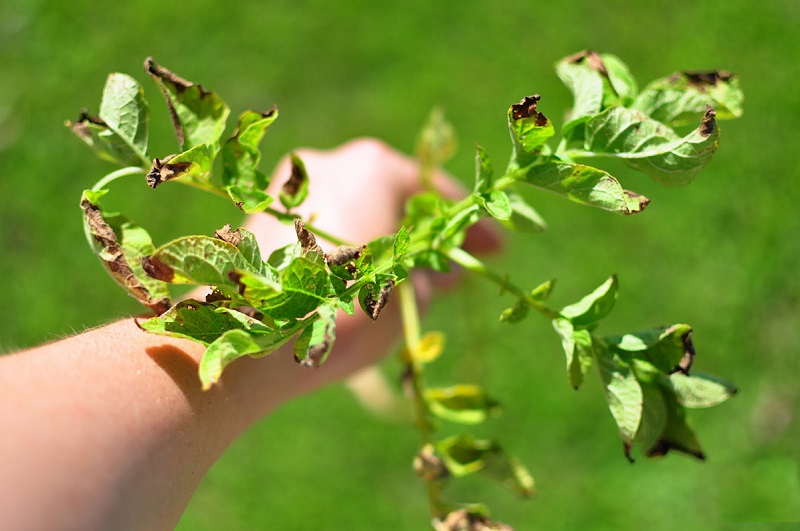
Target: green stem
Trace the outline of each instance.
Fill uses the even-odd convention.
[[[460,248],[453,248],[446,251],[447,256],[453,261],[466,269],[483,277],[491,281],[499,286],[504,290],[516,296],[527,303],[532,308],[538,311],[549,319],[554,319],[560,316],[559,312],[549,307],[542,302],[532,297],[522,289],[513,283],[507,278],[501,276],[492,270],[477,258]]]
[[[125,167],[108,174],[98,181],[92,188],[93,191],[98,191],[102,189],[112,182],[122,177],[138,174],[144,174],[146,170],[141,167],[129,166],[130,167]]]
[[[420,363],[416,360],[414,353],[418,351],[421,339],[421,328],[417,302],[413,284],[410,280],[401,283],[398,287],[404,336],[406,347],[410,354],[406,362],[407,370],[407,377],[410,384],[415,416],[415,423],[422,439],[422,447],[433,444],[429,420],[430,413],[424,398],[424,384],[422,376],[423,369]],[[443,517],[441,484],[439,480],[426,480],[428,491],[428,497],[430,509],[432,516],[439,518]]]

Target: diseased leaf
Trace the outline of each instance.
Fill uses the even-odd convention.
[[[308,194],[308,188],[309,178],[304,163],[295,153],[290,154],[291,166],[291,172],[289,177],[282,187],[279,196],[281,202],[286,209],[289,210],[298,206],[305,200]]]
[[[205,90],[201,85],[187,81],[155,63],[151,57],[145,61],[145,69],[161,89],[167,103],[181,150],[185,151],[195,146],[208,143],[213,146],[218,146],[229,112],[228,106],[213,92]]]
[[[737,118],[742,115],[744,97],[740,87],[738,75],[723,71],[715,70],[704,72],[699,71],[689,72],[677,72],[667,77],[651,82],[636,99],[632,107],[658,121],[671,126],[677,126],[695,123],[703,117],[709,105],[716,110],[716,119],[728,119]]]
[[[682,138],[671,129],[637,111],[621,107],[613,107],[587,120],[585,127],[584,154],[576,151],[570,153],[572,157],[591,156],[608,156],[622,159],[629,165],[645,173],[659,183],[667,185],[684,185],[690,183],[699,171],[707,165],[718,146],[719,134],[715,119],[715,111],[709,106],[698,128]]]
[[[599,54],[605,67],[611,87],[618,97],[620,104],[627,107],[632,104],[638,93],[638,85],[635,79],[632,75],[627,65],[617,56],[610,54]]]
[[[643,394],[641,386],[631,368],[621,359],[611,352],[598,347],[595,351],[598,370],[604,389],[609,408],[615,420],[624,444],[629,448],[635,440],[642,417],[643,407]]]
[[[522,180],[531,185],[548,190],[576,202],[624,215],[634,214],[643,210],[649,202],[648,198],[624,189],[616,179],[604,171],[588,166],[561,161],[554,161],[534,166],[528,168]]]
[[[513,457],[506,455],[501,446],[496,441],[475,439],[472,435],[456,435],[447,438],[437,443],[436,448],[450,473],[456,478],[478,472],[487,477],[494,480],[526,497],[534,494],[534,482],[527,469]]]
[[[249,301],[253,307],[274,319],[301,319],[325,302],[332,288],[323,260],[317,252],[309,255],[296,257],[281,271],[279,280],[250,273],[246,271],[236,271],[230,276],[239,287],[239,293]]]
[[[372,253],[369,247],[365,246],[358,247],[354,246],[340,246],[325,254],[325,260],[332,273],[337,277],[344,280],[354,280],[362,277],[368,274],[374,270],[373,264]]]
[[[616,302],[618,294],[618,283],[616,275],[613,275],[600,286],[591,293],[576,303],[565,307],[561,310],[561,314],[571,322],[574,327],[580,328],[589,326],[599,321],[611,312]]]
[[[251,214],[265,211],[272,203],[274,198],[263,192],[254,188],[240,187],[236,185],[231,185],[224,188],[231,199],[238,208],[247,214]]]
[[[266,112],[245,111],[239,116],[237,128],[232,136],[223,145],[221,150],[222,164],[222,179],[223,185],[237,188],[244,194],[249,195],[253,192],[263,192],[269,183],[269,179],[257,169],[261,158],[259,145],[267,129],[278,117],[278,111],[276,107]]]
[[[704,461],[705,456],[693,430],[687,422],[685,409],[678,402],[676,395],[669,383],[661,380],[659,387],[662,393],[667,413],[667,422],[657,441],[644,452],[649,457],[663,456],[671,450],[676,450],[693,456]]]
[[[254,234],[241,227],[233,231],[230,224],[228,224],[213,233],[215,238],[225,241],[237,247],[237,248],[247,262],[252,266],[252,270],[262,275],[266,275],[268,267],[263,260],[258,243]]]
[[[203,284],[235,287],[236,283],[229,278],[229,274],[234,270],[256,271],[236,246],[217,238],[202,236],[189,236],[174,240],[160,247],[150,256],[143,260],[144,271],[151,277],[168,283],[187,284]]]
[[[240,329],[230,329],[209,345],[199,364],[199,374],[203,389],[206,390],[219,381],[225,367],[234,361],[245,356],[258,357],[266,355],[274,351],[288,340],[289,336],[282,336],[277,332],[267,335],[254,335]]]
[[[557,63],[555,69],[558,76],[573,95],[574,103],[569,117],[572,122],[587,116],[597,114],[603,107],[604,90],[602,73],[605,69],[600,58],[595,52],[585,51],[565,58]]]
[[[122,165],[142,166],[148,163],[147,153],[149,120],[149,105],[145,99],[141,85],[132,77],[119,73],[113,73],[108,76],[103,94],[98,118],[90,116],[84,110],[76,123],[67,122],[67,126],[82,140],[86,143],[103,159]]]
[[[166,157],[162,160],[157,158],[153,161],[152,167],[146,176],[147,185],[155,189],[161,183],[179,178],[184,181],[193,181],[203,183],[207,182],[211,176],[213,162],[216,155],[215,147],[210,144],[200,144],[178,155]]]
[[[324,363],[332,349],[335,339],[336,304],[323,304],[317,310],[318,318],[305,327],[294,344],[294,353],[296,361],[302,365],[312,367],[317,367]]]
[[[227,331],[234,329],[244,330],[257,334],[267,334],[275,332],[259,321],[233,309],[221,307],[195,300],[189,299],[180,302],[161,315],[145,320],[137,321],[137,325],[142,329],[152,333],[190,339],[207,345],[215,341]]]
[[[488,397],[481,386],[463,384],[444,388],[429,388],[425,390],[425,399],[432,414],[442,419],[462,424],[478,424],[486,420],[488,416],[499,413],[499,404]]]
[[[604,338],[604,343],[627,360],[638,359],[649,362],[662,372],[669,373],[677,369],[688,352],[694,353],[691,338],[692,328],[686,324],[676,324],[671,326],[631,333],[620,336],[610,336]],[[684,370],[688,371],[688,367]]]
[[[509,127],[514,148],[513,159],[517,167],[521,168],[534,162],[549,138],[553,136],[555,132],[551,122],[545,115],[537,110],[537,104],[540,99],[538,94],[525,97],[517,104],[512,105],[508,111]]]
[[[361,287],[359,291],[359,302],[362,309],[374,322],[379,316],[382,311],[389,302],[391,293],[395,285],[395,280],[387,277],[379,279],[374,283],[368,283]]]
[[[694,373],[690,376],[677,371],[669,376],[679,404],[688,408],[706,408],[715,406],[724,402],[735,394],[737,390],[731,383],[714,376]]]
[[[113,279],[131,295],[141,303],[150,308],[157,314],[164,313],[170,306],[169,293],[165,284],[146,275],[141,265],[142,255],[153,251],[153,245],[149,235],[145,230],[118,214],[110,214],[103,211],[98,204],[91,202],[89,198],[96,200],[107,192],[103,190],[98,192],[88,191],[82,196],[81,207],[84,212],[84,229],[90,245]]]

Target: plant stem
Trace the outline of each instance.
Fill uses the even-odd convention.
[[[405,343],[409,353],[408,360],[404,360],[407,370],[405,377],[410,387],[411,397],[414,407],[415,423],[422,439],[422,447],[432,444],[432,440],[429,421],[429,411],[423,395],[424,383],[422,377],[422,367],[415,355],[419,348],[421,337],[419,313],[413,284],[409,279],[398,286]],[[426,480],[430,511],[432,516],[439,518],[443,517],[441,483],[437,480]]]
[[[138,174],[144,174],[146,170],[141,167],[133,166],[129,166],[117,170],[108,174],[98,181],[92,188],[93,191],[98,191],[102,189],[110,183],[122,177]]]
[[[538,311],[546,317],[550,319],[554,319],[560,316],[559,312],[551,308],[542,302],[532,297],[522,289],[513,283],[506,277],[502,277],[487,266],[481,261],[472,255],[460,248],[453,248],[446,251],[447,256],[453,261],[466,269],[483,277],[491,281],[499,286],[504,290],[516,296],[527,303],[532,308]]]

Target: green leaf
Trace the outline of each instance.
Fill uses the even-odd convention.
[[[165,182],[179,179],[184,182],[189,181],[199,183],[206,188],[212,173],[212,165],[216,155],[216,147],[211,144],[202,144],[193,147],[183,153],[163,159],[154,159],[152,166],[146,177],[147,184],[153,189]]]
[[[479,440],[470,435],[456,435],[447,438],[437,443],[436,448],[450,473],[456,477],[460,477],[478,472],[525,496],[531,496],[534,492],[534,483],[532,477],[525,467],[514,458],[505,454],[502,448],[497,442],[489,440]]]
[[[586,59],[590,57],[589,52],[583,52],[563,59],[556,64],[556,74],[573,95],[574,103],[569,116],[571,121],[575,121],[587,116],[597,114],[603,107],[604,85],[602,76],[599,70]]]
[[[444,388],[429,388],[425,390],[425,400],[432,413],[442,419],[461,424],[478,424],[484,422],[488,416],[499,412],[499,404],[488,397],[481,386],[463,384]]]
[[[393,262],[397,264],[402,262],[409,248],[411,239],[409,234],[404,225],[401,227],[395,236],[393,244]]]
[[[493,165],[487,153],[481,146],[476,143],[475,178],[474,192],[480,194],[485,193],[492,189],[493,183]]]
[[[729,382],[717,377],[695,373],[690,376],[680,372],[675,372],[669,376],[679,404],[689,408],[706,408],[715,406],[724,402],[736,393],[737,389]]]
[[[511,217],[503,222],[504,225],[513,230],[524,232],[529,232],[538,233],[546,231],[547,225],[543,217],[518,194],[506,191],[506,193],[511,210]]]
[[[124,74],[114,73],[109,75],[104,89],[98,117],[91,117],[84,111],[76,123],[66,122],[68,127],[103,159],[122,165],[142,166],[149,163],[147,156],[149,115],[149,107],[140,84],[133,78]]]
[[[212,304],[189,299],[178,303],[160,316],[137,322],[138,327],[149,332],[164,335],[187,338],[207,345],[215,341],[229,330],[235,329],[264,334],[275,332],[259,321],[235,310],[223,307],[218,307]]]
[[[618,283],[616,275],[612,275],[600,286],[591,293],[576,303],[565,307],[561,310],[561,314],[571,322],[574,327],[580,328],[589,326],[599,321],[611,312],[616,302],[618,294]]]
[[[606,70],[610,84],[613,90],[619,98],[620,102],[623,106],[630,106],[636,97],[638,92],[638,85],[626,64],[616,56],[611,54],[600,54],[601,58]]]
[[[624,189],[616,179],[604,171],[588,166],[561,161],[553,161],[527,168],[523,181],[538,188],[542,188],[563,196],[575,202],[599,208],[624,215],[636,214],[644,209],[649,202],[648,198]]]
[[[701,460],[706,458],[693,430],[687,422],[685,409],[680,404],[668,379],[663,375],[658,381],[667,413],[667,422],[662,432],[654,444],[646,449],[645,453],[649,457],[663,456],[671,450],[676,450],[693,456]]]
[[[233,135],[224,144],[221,151],[222,161],[222,181],[225,186],[235,187],[243,194],[250,195],[254,192],[262,192],[268,186],[268,178],[257,169],[261,158],[259,145],[267,129],[278,117],[278,111],[276,107],[266,112],[245,111],[239,116],[237,128]]]
[[[468,207],[463,209],[446,219],[445,223],[437,237],[437,240],[440,245],[445,244],[455,246],[459,246],[463,241],[467,229],[478,221],[481,217],[479,204],[473,204]]]
[[[112,278],[132,296],[159,315],[170,307],[169,293],[165,284],[146,275],[142,266],[142,257],[152,252],[154,247],[149,235],[145,230],[119,214],[107,213],[97,204],[91,201],[90,198],[96,201],[108,191],[104,190],[84,192],[80,206],[84,210],[83,225],[88,242]]]
[[[370,282],[365,284],[360,288],[358,297],[359,303],[363,311],[371,318],[375,321],[388,303],[390,299],[391,293],[396,283],[395,279],[387,275],[378,275],[375,282]]]
[[[479,196],[479,200],[484,209],[494,218],[502,221],[506,221],[510,219],[512,215],[512,209],[508,195],[504,192],[499,190],[492,190],[490,193]]]
[[[253,267],[242,254],[236,246],[217,238],[202,236],[186,236],[172,241],[158,248],[151,256],[144,259],[143,264],[146,273],[151,277],[168,283],[189,284],[204,284],[236,287],[236,283],[230,279],[229,274],[235,270],[254,271]]]
[[[559,318],[553,320],[553,324],[554,328],[561,338],[566,357],[566,366],[568,381],[571,387],[578,389],[582,383],[592,364],[594,353],[594,349],[590,332],[587,330],[576,330],[569,320]]]
[[[615,420],[624,444],[629,447],[634,443],[641,420],[643,409],[643,391],[635,375],[628,364],[610,351],[598,347],[595,351],[598,370],[604,389],[609,408]]]
[[[743,105],[744,97],[740,87],[738,75],[716,70],[705,72],[678,72],[670,76],[651,82],[636,99],[631,107],[648,115],[653,119],[671,126],[677,126],[695,123],[703,117],[708,106],[713,107],[717,114],[716,119],[730,119],[740,117],[743,113]]]
[[[508,111],[508,122],[515,153],[512,158],[516,166],[520,168],[531,164],[542,150],[547,140],[554,135],[555,131],[551,122],[545,115],[537,110],[537,106],[540,96],[537,94],[526,97],[517,104],[512,105]]]
[[[374,271],[372,252],[368,246],[340,246],[325,254],[325,260],[331,272],[337,277],[344,280],[353,280],[364,277]]]
[[[294,351],[295,359],[302,365],[313,367],[318,367],[326,360],[332,349],[335,340],[336,304],[322,304],[317,311],[318,317],[305,327],[294,344]]]
[[[308,188],[309,178],[304,163],[295,153],[290,154],[291,166],[291,173],[289,178],[282,187],[279,196],[281,202],[286,209],[289,210],[298,206],[305,200],[308,195]]]
[[[145,62],[145,68],[161,89],[167,102],[180,147],[183,151],[205,143],[217,146],[225,127],[225,123],[229,113],[229,108],[215,93],[204,89],[201,85],[193,83],[179,77],[170,71],[156,64],[152,58],[148,58]]]
[[[231,231],[231,227],[229,224],[220,229],[215,232],[214,237],[227,242],[235,246],[250,265],[253,271],[262,275],[268,274],[269,267],[263,260],[257,240],[254,234],[241,227]]]
[[[660,388],[656,385],[640,382],[642,390],[643,398],[642,416],[639,430],[637,434],[637,442],[646,450],[652,448],[657,442],[666,428],[669,416],[667,409],[667,405]],[[632,460],[628,453],[628,459]],[[625,448],[629,451],[629,446]]]
[[[445,333],[436,331],[431,331],[422,336],[419,341],[416,350],[412,350],[407,347],[403,350],[403,358],[406,362],[411,361],[422,364],[430,363],[439,357],[444,350],[446,339]]]
[[[501,322],[514,323],[523,320],[529,313],[530,306],[524,298],[519,298],[514,306],[503,311],[500,317]],[[545,300],[551,292],[555,283],[554,278],[539,285],[530,292],[530,297],[536,300],[541,301]]]
[[[222,375],[224,368],[234,361],[245,356],[258,357],[266,355],[274,351],[288,340],[288,336],[282,336],[278,333],[267,335],[253,335],[244,330],[238,329],[232,329],[224,333],[216,340],[210,344],[203,356],[199,365],[199,374],[203,390],[208,390],[213,384],[217,383]]]
[[[416,145],[416,155],[424,167],[435,168],[446,162],[454,155],[457,145],[455,133],[451,124],[445,118],[444,113],[438,106],[431,111],[417,138]]]
[[[571,157],[592,156],[606,156],[622,159],[629,165],[645,173],[659,183],[667,185],[686,185],[709,163],[718,146],[719,132],[715,119],[715,111],[708,107],[698,128],[682,138],[666,125],[649,118],[641,112],[621,107],[612,107],[588,120],[585,125],[584,154],[579,151],[570,152]]]
[[[693,329],[687,324],[676,324],[671,326],[630,333],[620,336],[610,336],[604,338],[604,343],[627,360],[638,359],[648,362],[653,365],[660,371],[666,373],[672,372],[686,355],[688,350],[694,352],[690,337]]]
[[[313,258],[313,252],[305,256],[297,256],[281,271],[279,279],[265,277],[245,271],[237,271],[233,276],[239,288],[239,293],[249,301],[257,310],[274,319],[299,319],[304,317],[326,301],[332,288],[327,271],[322,260]]]

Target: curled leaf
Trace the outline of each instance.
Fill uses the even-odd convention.
[[[84,214],[84,227],[90,244],[113,279],[138,301],[150,308],[158,315],[169,309],[170,304],[168,291],[164,283],[148,277],[141,265],[142,256],[154,249],[148,233],[121,216],[104,214],[100,207],[84,195],[81,204]],[[109,221],[113,223],[113,228]]]
[[[304,201],[308,194],[308,190],[309,178],[304,163],[296,154],[292,153],[290,157],[291,163],[291,172],[289,178],[282,186],[279,197],[281,202],[287,210],[298,206]]]
[[[380,283],[368,283],[363,286],[359,292],[359,303],[366,314],[375,321],[388,303],[390,298],[390,295],[395,285],[395,280],[388,278]]]
[[[336,309],[334,305],[325,304],[318,308],[318,318],[305,327],[296,341],[294,347],[295,360],[302,365],[310,367],[317,367],[324,363],[332,349],[335,338],[335,325]]]
[[[322,248],[317,244],[315,236],[306,228],[304,222],[299,218],[295,218],[294,223],[295,231],[299,242],[300,242],[303,253],[307,254],[312,252],[317,253],[322,253]]]

